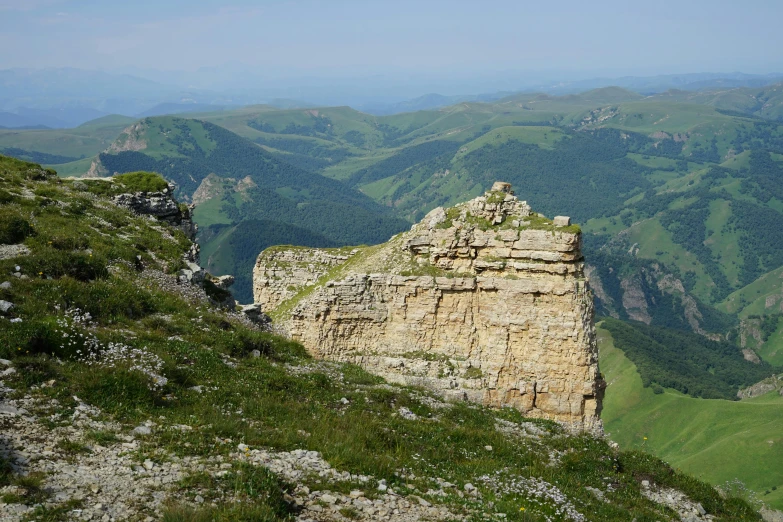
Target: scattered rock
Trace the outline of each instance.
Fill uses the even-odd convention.
[[[10,302],[4,300],[0,300],[0,312],[5,313],[9,312],[14,306],[14,304]]]
[[[400,416],[407,420],[417,420],[418,416],[407,408],[403,407],[399,407],[399,412]]]
[[[145,425],[140,425],[133,429],[134,434],[143,436],[150,435],[152,432],[151,428]]]
[[[783,511],[775,510],[770,509],[765,507],[760,510],[760,513],[764,522],[783,522]]]
[[[212,281],[217,287],[225,290],[232,286],[235,281],[234,275],[223,275],[221,276],[213,277]]]
[[[0,260],[11,259],[18,257],[26,256],[31,253],[30,249],[26,246],[22,244],[14,244],[10,245],[0,244]],[[19,266],[16,266],[16,272],[19,272],[21,270]]]

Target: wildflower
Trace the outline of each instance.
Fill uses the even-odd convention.
[[[520,510],[518,511],[523,512],[525,511],[525,507],[520,507]]]

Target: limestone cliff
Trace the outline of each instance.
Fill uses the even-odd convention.
[[[497,407],[513,406],[527,415],[560,421],[584,429],[598,429],[604,384],[598,371],[592,294],[583,274],[580,230],[563,217],[547,220],[513,195],[508,184],[496,183],[492,190],[481,197],[449,209],[436,208],[408,232],[399,234],[383,245],[350,249],[311,249],[276,246],[260,254],[254,272],[254,297],[286,333],[318,357],[356,363],[394,382],[421,385],[456,399],[466,399]]]

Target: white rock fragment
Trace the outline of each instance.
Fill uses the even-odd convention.
[[[135,428],[132,431],[134,434],[143,436],[150,435],[152,432],[151,428],[145,425],[140,425]]]

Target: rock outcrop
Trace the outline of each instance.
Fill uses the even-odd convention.
[[[182,230],[189,239],[194,240],[198,228],[192,220],[191,208],[186,205],[180,205],[173,195],[176,186],[170,183],[168,188],[160,192],[141,192],[120,194],[113,197],[114,203],[129,209],[137,214],[153,216],[175,228]]]
[[[580,230],[563,216],[555,223],[531,211],[527,203],[515,197],[506,183],[497,183],[486,195],[449,209],[436,208],[408,232],[397,235],[384,245],[351,249],[311,249],[278,246],[260,254],[254,272],[254,299],[279,322],[277,326],[318,357],[355,363],[394,382],[425,386],[453,399],[465,399],[497,407],[514,407],[531,417],[553,419],[580,429],[598,429],[604,384],[598,370],[592,294],[584,277]]]

